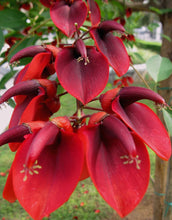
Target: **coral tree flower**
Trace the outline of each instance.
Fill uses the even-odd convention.
[[[111,114],[116,114],[131,130],[135,132],[139,137],[144,142],[160,157],[165,160],[167,160],[170,158],[171,154],[170,140],[168,134],[159,118],[157,116],[151,109],[144,104],[135,102],[142,99],[146,99],[154,101],[157,104],[162,105],[160,106],[166,105],[165,100],[158,94],[149,89],[136,87],[125,87],[120,90],[116,89],[109,91],[101,96],[100,100],[103,110]],[[151,123],[150,121],[151,118]]]
[[[23,68],[17,75],[15,79],[15,84],[22,81],[33,79],[47,78],[49,76],[55,73],[54,65],[53,63],[57,54],[60,50],[60,49],[55,47],[51,45],[46,45],[45,47],[35,45],[37,46],[31,46],[23,49],[17,53],[11,58],[10,63],[13,63],[25,57],[33,57],[32,61]]]
[[[25,122],[38,120],[42,120],[47,121],[52,114],[57,111],[60,107],[59,99],[56,95],[57,89],[57,84],[55,81],[51,81],[47,79],[41,79],[37,80],[30,80],[18,83],[12,87],[3,94],[0,99],[0,105],[4,102],[8,101],[8,99],[14,96],[15,96],[16,105],[11,118],[10,122],[9,127],[12,127],[18,124]]]
[[[87,14],[87,5],[81,0],[57,0],[54,2],[49,0],[50,4],[48,4],[48,1],[41,1],[45,6],[50,7],[50,14],[51,18],[54,23],[63,33],[69,37],[76,31],[76,28],[79,28],[84,22],[86,18]]]
[[[63,203],[67,201],[75,188],[80,178],[83,166],[84,156],[84,143],[79,134],[73,132],[70,123],[66,117],[53,118],[51,122],[46,122],[42,128],[36,131],[35,131],[26,138],[20,146],[17,152],[11,168],[3,194],[4,198],[13,203],[17,199],[27,212],[31,215],[33,219],[39,220],[48,215],[55,210],[60,207]]]
[[[99,118],[96,113],[90,118],[91,122],[88,126],[81,129],[83,133],[87,136],[87,152],[86,154],[88,170],[91,178],[98,191],[104,199],[110,206],[116,210],[121,217],[123,217],[133,210],[143,197],[146,191],[149,182],[150,166],[149,158],[147,150],[142,141],[137,138],[125,125],[122,121],[113,115],[110,116],[104,115],[100,121],[96,120]],[[92,123],[97,121],[97,123]]]
[[[56,58],[55,65],[56,70],[59,81],[64,88],[72,95],[78,99],[84,104],[88,103],[90,101],[98,95],[105,87],[107,83],[109,74],[109,68],[107,59],[99,52],[92,46],[85,46],[84,42],[80,39],[72,46],[63,48],[58,54]]]
[[[91,28],[90,33],[92,36],[99,51],[101,51],[107,58],[109,62],[109,63],[113,68],[118,76],[120,76],[124,75],[127,71],[129,67],[129,63],[130,63],[128,54],[127,53],[126,49],[122,41],[119,37],[113,35],[112,31],[122,32],[123,34],[124,30],[123,26],[115,21],[104,21],[99,24],[99,26]]]

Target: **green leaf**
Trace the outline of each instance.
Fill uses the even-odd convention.
[[[171,13],[172,11],[172,9],[170,8],[159,9],[155,7],[150,7],[150,11],[151,10],[157,13],[158,14],[163,15],[161,14]]]
[[[155,82],[158,82],[166,79],[171,75],[172,71],[172,63],[168,58],[162,57],[160,55],[156,55],[148,59],[146,63],[147,69],[148,72]]]
[[[13,99],[12,98],[8,100],[8,105],[9,105],[13,108],[15,108],[16,105]]]
[[[161,34],[161,36],[170,42],[171,42],[171,38],[168,36],[164,34]]]
[[[16,72],[17,71],[11,71],[7,73],[2,77],[2,79],[0,81],[0,89],[5,89],[6,88],[5,85],[14,75]]]
[[[0,52],[4,44],[4,38],[2,29],[0,27]]]
[[[170,134],[171,137],[172,135],[172,110],[166,109],[162,109],[164,120],[168,130]]]
[[[26,27],[27,26],[26,21],[27,18],[26,18],[25,14],[24,14],[18,10],[12,9],[5,9],[0,11],[0,27],[9,28],[19,30]]]

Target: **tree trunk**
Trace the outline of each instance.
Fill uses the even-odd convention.
[[[169,168],[167,162],[163,161],[157,157],[156,159],[155,176],[155,189],[154,210],[154,220],[168,220],[172,219],[172,212],[168,211],[172,208],[169,206],[172,201],[172,194],[167,193],[171,192],[169,188],[172,174],[172,169],[171,162],[169,162]],[[160,81],[158,92],[161,96],[163,96],[166,101],[169,105],[172,105],[172,99],[171,101],[172,93],[172,75],[170,78],[161,82]],[[168,13],[160,17],[163,27],[163,33],[172,39],[172,13]],[[169,58],[172,62],[172,43],[166,39],[164,38],[163,38],[161,50],[161,56]],[[163,8],[171,8],[172,10],[172,1],[170,0],[165,0],[164,3]],[[162,121],[163,123],[164,121],[162,115],[162,113],[158,113],[158,115]],[[168,176],[167,173],[167,166],[168,168]],[[165,200],[168,198],[168,201]]]

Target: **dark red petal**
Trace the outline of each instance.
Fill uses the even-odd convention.
[[[28,127],[24,125],[20,125],[16,126],[7,130],[0,135],[0,146],[6,144],[6,143],[15,142],[22,142],[24,140],[24,136],[27,134],[31,133],[29,127]]]
[[[106,85],[108,80],[109,70],[108,62],[101,53],[96,51],[94,47],[87,48],[88,63],[85,66],[85,62],[80,55],[76,54],[75,48],[70,47],[68,48],[64,48],[58,55],[55,62],[55,66],[57,74],[59,81],[64,88],[72,95],[78,99],[83,103],[86,104],[94,98],[103,90]]]
[[[84,22],[86,18],[87,14],[87,7],[85,3],[81,0],[76,0],[71,3],[71,5],[66,2],[68,1],[62,0],[61,1],[57,1],[50,9],[50,14],[51,18],[56,26],[62,31],[65,35],[70,36],[76,31],[76,25],[75,25],[77,22],[77,28],[79,28]]]
[[[113,68],[118,76],[120,76],[124,75],[127,71],[129,67],[130,62],[129,57],[127,53],[126,49],[122,41],[119,37],[116,37],[111,33],[110,32],[106,34],[101,37],[101,33],[100,35],[98,29],[92,29],[90,32],[93,38],[98,49],[99,50],[106,56],[109,62],[109,63]]]
[[[97,189],[106,202],[114,209],[118,212],[118,213],[122,218],[128,214],[136,207],[143,197],[146,191],[149,182],[150,166],[149,157],[146,148],[143,143],[139,140],[135,138],[135,143],[137,150],[138,157],[136,161],[131,162],[132,160],[128,157],[126,152],[121,143],[116,139],[116,141],[103,142],[98,127],[96,127],[86,131],[88,138],[89,142],[87,154],[87,162],[90,176]]]
[[[25,163],[26,157],[31,143],[34,137],[31,137],[31,140],[27,139],[19,149],[16,154],[15,159],[13,163],[13,179],[14,191],[18,200],[25,210],[31,215],[33,219],[41,220],[45,216],[47,216],[66,202],[69,198],[76,186],[80,177],[83,165],[84,154],[83,152],[82,143],[77,134],[66,132],[62,132],[61,137],[57,145],[47,146],[42,152],[38,158],[38,163],[33,166],[33,175],[30,175],[28,170],[23,167]],[[27,172],[22,173],[22,170]],[[35,174],[37,170],[38,174]]]
[[[89,14],[92,25],[95,26],[99,24],[101,20],[101,16],[99,7],[97,3],[98,2],[96,2],[93,0],[87,0],[89,9]]]
[[[11,169],[10,169],[8,177],[3,191],[3,198],[12,203],[16,201],[17,200],[16,196],[14,192],[13,185],[12,169],[12,166]]]
[[[158,156],[165,160],[169,159],[171,155],[171,145],[168,133],[167,132],[162,123],[155,113],[149,108],[145,105],[140,103],[134,103],[130,105],[123,109],[120,104],[119,100],[115,99],[112,104],[112,109],[129,127],[151,148]]]
[[[10,63],[12,63],[21,59],[21,58],[28,57],[34,57],[35,55],[39,53],[46,52],[46,50],[43,46],[35,45],[34,46],[30,46],[21,50],[18,52],[11,58]]]
[[[166,104],[165,101],[162,96],[161,96],[157,93],[149,89],[141,87],[135,87],[131,86],[129,87],[124,87],[119,91],[118,96],[119,94],[119,99],[122,106],[124,107],[142,99],[148,99],[153,101],[157,104],[165,105]]]

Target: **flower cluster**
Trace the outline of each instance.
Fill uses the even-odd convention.
[[[20,51],[12,57],[11,63],[26,57],[32,57],[32,59],[17,75],[14,82],[14,86],[7,90],[0,98],[0,105],[13,96],[16,104],[11,119],[8,130],[0,135],[0,145],[8,143],[12,151],[16,151],[15,157],[11,167],[3,193],[3,197],[10,202],[18,200],[22,207],[36,220],[40,220],[60,207],[68,200],[80,180],[90,177],[98,191],[107,203],[118,212],[121,217],[125,216],[134,209],[144,196],[149,182],[150,166],[148,153],[145,145],[149,146],[161,159],[168,160],[171,155],[171,149],[169,136],[163,125],[154,112],[144,104],[136,102],[143,99],[148,99],[161,106],[166,106],[165,100],[160,95],[146,88],[133,87],[115,88],[100,95],[107,83],[109,75],[109,64],[114,69],[118,76],[124,75],[129,67],[129,57],[120,36],[125,35],[125,31],[122,25],[113,20],[101,22],[99,9],[97,3],[93,0],[39,0],[43,5],[50,8],[50,14],[53,22],[65,35],[74,39],[73,45],[61,46],[57,47],[50,45],[28,47]],[[77,110],[70,116],[57,116],[61,105],[60,97],[67,92],[76,98]],[[100,103],[101,108],[91,108],[96,112],[91,115],[84,114],[84,109],[89,108],[87,104],[96,100]],[[81,27],[86,19],[90,20],[91,27],[85,26],[86,32],[81,31]],[[95,42],[93,46],[86,45],[84,41],[89,37]],[[67,91],[60,95],[57,90],[59,85]],[[58,82],[50,78],[53,73],[57,75]],[[56,112],[56,117],[51,116]],[[118,33],[118,37],[112,32]]]

